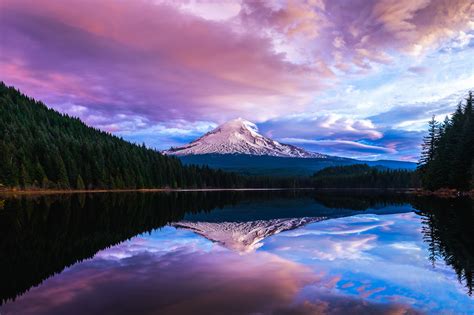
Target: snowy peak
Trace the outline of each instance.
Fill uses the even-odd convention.
[[[243,133],[248,132],[255,136],[258,136],[258,127],[253,123],[247,120],[241,118],[237,118],[226,122],[222,124],[213,131],[218,131],[222,133]]]
[[[165,154],[180,155],[219,154],[237,154],[262,155],[285,157],[322,158],[328,157],[321,154],[309,152],[294,146],[277,142],[258,133],[258,127],[253,123],[242,118],[238,118],[227,122],[221,125],[185,146],[170,149],[164,152]]]

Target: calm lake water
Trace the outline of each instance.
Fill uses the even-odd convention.
[[[474,258],[474,208],[471,200],[439,200],[432,198],[338,193],[324,194],[308,191],[228,191],[224,192],[128,193],[109,193],[7,198],[0,199],[0,314],[353,314],[474,314],[474,299],[472,295]]]

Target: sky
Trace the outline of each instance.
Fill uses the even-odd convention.
[[[282,142],[296,145],[316,152],[363,159],[394,159],[416,161],[428,119],[434,114],[440,120],[453,111],[467,91],[474,88],[474,5],[471,0],[308,0],[304,1],[128,0],[0,0],[0,79],[57,110],[80,118],[87,124],[159,150],[186,143],[228,120],[241,117],[257,124],[261,133]]]

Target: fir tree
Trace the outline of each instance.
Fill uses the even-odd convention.
[[[473,93],[469,92],[465,105],[460,103],[450,119],[446,118],[443,124],[439,128],[433,118],[430,122],[428,130],[428,134],[424,139],[420,161],[418,170],[425,188],[432,190],[443,188],[454,188],[460,190],[467,190],[472,188],[474,147],[474,124],[473,101]]]
[[[82,178],[81,175],[78,175],[76,183],[76,189],[80,190],[84,190],[85,188],[85,186]]]
[[[422,180],[425,186],[430,186],[433,182],[436,175],[433,170],[430,166],[432,165],[434,160],[439,138],[439,125],[435,118],[434,114],[431,119],[428,123],[428,135],[423,138],[423,142],[421,148],[421,153],[418,168]]]
[[[431,120],[428,123],[428,135],[423,138],[423,140],[420,160],[419,163],[419,167],[422,168],[434,160],[435,152],[438,140],[438,135],[439,125],[435,119],[435,116],[433,115]]]
[[[56,176],[58,188],[66,189],[70,188],[70,186],[67,172],[64,161],[63,160],[59,155],[56,159],[55,166],[57,170],[57,176]]]

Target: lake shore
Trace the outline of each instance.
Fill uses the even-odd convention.
[[[147,193],[152,192],[190,192],[235,191],[271,191],[294,190],[311,190],[315,188],[199,188],[188,188],[190,189],[180,188],[173,189],[171,188],[151,188],[147,189],[93,189],[87,190],[67,189],[8,189],[0,190],[0,195],[41,195],[64,194],[106,193],[116,193],[139,192]]]
[[[199,188],[178,188],[174,189],[170,188],[129,189],[93,189],[89,190],[65,189],[6,189],[0,190],[0,196],[31,195],[45,195],[68,194],[110,193],[121,193],[140,192],[144,193],[157,192],[201,192],[224,191],[272,191],[295,190],[311,190],[323,192],[343,192],[366,193],[371,192],[378,193],[382,192],[400,194],[406,194],[418,196],[433,196],[443,198],[448,198],[469,197],[474,199],[474,190],[463,192],[452,189],[440,189],[435,191],[431,191],[418,188],[401,189],[399,188],[313,188],[309,187],[307,188]]]
[[[465,197],[469,197],[474,199],[474,190],[466,191],[460,191],[453,189],[448,189],[444,188],[446,189],[439,189],[435,191],[424,190],[422,189],[417,189],[412,192],[414,195],[421,196],[433,196],[443,198],[450,198]]]

